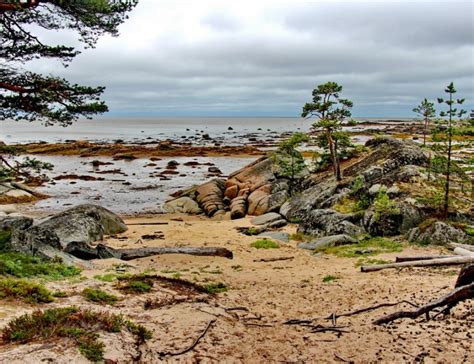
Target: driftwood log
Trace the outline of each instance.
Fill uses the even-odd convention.
[[[433,256],[422,256],[402,257],[396,257],[395,262],[399,262],[418,261],[425,260],[440,259],[453,258],[457,256],[449,255],[435,255]]]
[[[453,249],[457,248],[461,248],[474,252],[474,245],[467,244],[451,243],[450,242],[449,247]]]
[[[446,295],[438,299],[416,309],[412,311],[398,311],[375,320],[373,323],[377,325],[385,324],[401,318],[410,318],[414,319],[424,314],[425,314],[429,320],[429,312],[436,308],[443,308],[440,313],[449,313],[450,309],[461,302],[470,299],[474,299],[474,264],[469,264],[462,267],[455,285],[455,289]]]
[[[78,258],[86,260],[96,259],[115,258],[123,260],[131,260],[150,256],[168,254],[184,254],[200,256],[215,256],[224,257],[229,259],[233,259],[233,254],[229,249],[218,247],[151,247],[131,249],[118,249],[112,248],[103,244],[99,244],[95,247],[82,243],[70,243],[66,249],[66,252]]]
[[[427,260],[409,261],[376,265],[361,266],[361,272],[371,272],[386,269],[392,268],[413,267],[441,266],[457,265],[474,263],[474,256],[457,256],[450,258],[444,258]]]
[[[458,247],[456,247],[453,251],[456,255],[465,256],[474,256],[474,251],[471,251],[464,248]]]

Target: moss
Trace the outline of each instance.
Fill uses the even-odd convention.
[[[259,249],[271,249],[280,248],[280,245],[277,243],[271,240],[267,239],[261,239],[252,243],[250,246]]]
[[[0,231],[0,250],[3,251],[6,247],[9,242],[10,242],[11,236],[11,232],[8,230],[4,231]]]
[[[2,252],[0,255],[0,275],[12,276],[22,278],[39,277],[52,280],[62,279],[79,275],[81,271],[80,269],[72,266],[67,266],[60,262],[46,261],[38,257],[12,252]]]
[[[339,277],[332,275],[327,275],[325,276],[324,276],[322,280],[324,283],[328,283],[336,280],[340,278]]]
[[[367,258],[361,258],[356,262],[355,267],[359,267],[365,265],[372,265],[385,264],[390,263],[390,261],[381,259]]]
[[[88,301],[93,302],[112,305],[116,303],[118,300],[117,296],[108,293],[100,289],[86,288],[82,291],[82,293],[83,297]]]
[[[117,275],[112,273],[107,273],[109,274],[99,275],[94,276],[95,279],[105,282],[112,282],[116,280],[117,279]]]
[[[358,257],[371,256],[383,253],[398,252],[402,251],[402,246],[398,243],[386,238],[380,237],[374,237],[363,240],[356,244],[343,245],[339,246],[323,248],[324,249],[319,250],[329,254],[333,254],[342,257]]]
[[[474,228],[472,227],[465,227],[464,230],[466,234],[470,236],[474,236]]]
[[[72,338],[79,350],[85,357],[91,361],[96,362],[103,360],[105,346],[102,342],[98,341],[98,331],[113,332],[119,332],[123,329],[127,329],[140,340],[146,340],[151,338],[151,333],[142,326],[123,319],[122,315],[117,315],[104,312],[95,312],[87,310],[81,310],[76,307],[62,307],[50,309],[43,311],[37,310],[30,314],[23,315],[10,321],[3,330],[2,335],[2,341],[5,343],[21,343],[23,344],[40,340],[46,340],[51,341],[55,338]]]
[[[205,285],[203,287],[209,294],[213,294],[225,292],[229,289],[228,288],[224,283],[220,282],[216,283],[213,283]]]
[[[43,285],[35,282],[22,279],[6,278],[4,279],[0,279],[0,299],[16,299],[24,302],[33,304],[42,303],[48,303],[54,300],[52,293]]]

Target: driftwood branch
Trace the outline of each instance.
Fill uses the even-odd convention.
[[[433,256],[423,256],[403,257],[396,257],[395,261],[398,262],[403,262],[414,261],[425,260],[440,259],[453,258],[457,256],[453,255],[435,255]]]
[[[474,256],[474,251],[471,251],[467,249],[459,247],[456,247],[453,252],[457,255],[462,256]]]
[[[464,244],[455,243],[452,243],[448,244],[448,246],[453,249],[458,248],[462,248],[467,250],[472,251],[474,252],[474,245]]]
[[[217,319],[212,319],[214,320],[209,321],[205,328],[189,347],[186,348],[177,352],[171,353],[173,352],[161,352],[159,353],[160,357],[171,356],[176,356],[184,354],[190,351],[196,347],[199,342],[205,335],[208,331],[209,329],[216,320]]]
[[[340,317],[346,317],[356,315],[362,313],[371,311],[384,307],[390,307],[399,305],[403,303],[405,303],[414,307],[418,307],[418,306],[408,301],[404,300],[403,301],[392,303],[383,303],[368,307],[355,310],[350,312],[339,314],[334,313],[325,318],[328,320],[332,320],[335,324],[335,320]]]
[[[474,298],[474,282],[464,286],[461,286],[452,291],[447,295],[437,300],[431,302],[413,311],[399,311],[385,316],[374,321],[373,323],[377,325],[385,324],[401,318],[409,318],[414,319],[424,314],[429,315],[429,312],[436,308],[441,307],[447,306],[448,309],[465,300]]]
[[[411,261],[396,263],[392,263],[376,265],[362,266],[361,268],[361,272],[370,272],[377,271],[385,269],[393,268],[412,267],[440,266],[444,266],[465,264],[474,263],[474,256],[456,256],[458,257],[448,258],[435,259],[427,260]]]
[[[290,257],[281,257],[271,258],[267,258],[257,259],[253,261],[255,262],[269,262],[280,261],[291,260],[295,258],[292,256]]]
[[[131,260],[150,256],[168,254],[184,254],[200,256],[215,256],[224,257],[229,259],[233,259],[233,254],[229,249],[218,247],[150,247],[131,249],[118,249],[112,248],[104,244],[99,244],[95,247],[89,245],[84,243],[70,243],[65,250],[68,253],[74,256],[85,260],[98,259],[115,258],[123,260]]]

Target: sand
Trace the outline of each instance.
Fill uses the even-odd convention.
[[[135,273],[146,271],[171,277],[176,276],[201,283],[222,282],[229,287],[228,291],[199,303],[201,296],[191,297],[190,301],[145,311],[143,305],[147,299],[180,297],[172,290],[156,285],[151,293],[140,295],[124,295],[114,289],[114,284],[93,279],[95,275],[113,271],[117,260],[95,261],[96,268],[82,273],[87,279],[47,283],[49,288],[67,290],[71,295],[39,308],[73,305],[120,313],[153,331],[153,338],[137,349],[130,334],[101,334],[101,339],[106,345],[105,358],[118,363],[132,362],[155,363],[160,361],[179,362],[226,362],[235,363],[290,362],[351,362],[360,363],[381,362],[470,363],[474,356],[474,304],[469,302],[457,306],[448,318],[439,317],[432,321],[404,319],[388,326],[374,326],[371,321],[408,305],[382,308],[355,316],[338,318],[337,322],[347,333],[322,332],[313,334],[308,327],[282,324],[289,319],[317,319],[316,323],[327,326],[332,324],[325,317],[381,303],[408,300],[416,304],[423,304],[451,291],[459,268],[418,268],[362,273],[355,266],[357,258],[342,258],[330,255],[313,256],[310,252],[296,248],[296,241],[281,245],[279,249],[256,249],[249,246],[256,238],[241,235],[234,228],[238,226],[251,226],[248,219],[233,221],[214,221],[206,218],[176,215],[155,215],[157,216],[128,219],[128,223],[167,221],[168,225],[134,225],[120,237],[108,238],[105,243],[115,247],[166,246],[222,246],[234,251],[234,259],[177,255],[164,255],[129,261],[128,272]],[[58,342],[8,346],[0,348],[0,362],[52,362],[57,363],[86,362],[71,342],[63,340]],[[107,307],[86,302],[78,293],[86,286],[101,287],[124,298],[115,307]],[[31,306],[6,303],[0,307],[0,326],[4,325],[13,317],[32,310]],[[406,247],[403,252],[379,255],[380,259],[392,259],[396,256],[439,254],[442,248]],[[213,321],[206,333],[193,349],[181,355],[159,356],[160,352],[178,352],[191,346],[211,321]],[[163,232],[165,239],[143,240],[141,235]],[[259,259],[293,257],[289,260],[263,262]],[[322,278],[331,274],[339,279],[324,283]],[[297,226],[287,226],[284,230],[293,233]]]

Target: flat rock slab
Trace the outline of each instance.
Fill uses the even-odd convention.
[[[316,239],[308,243],[298,243],[298,248],[304,249],[313,250],[325,247],[329,247],[342,245],[349,244],[356,244],[358,241],[350,236],[345,234],[340,234],[336,235],[328,236]]]
[[[267,237],[271,239],[278,240],[282,242],[288,243],[289,241],[289,234],[285,232],[271,231],[267,232],[264,232],[258,235],[259,236],[263,237]]]
[[[284,219],[283,218],[280,214],[273,212],[269,213],[267,213],[263,215],[257,216],[251,219],[251,223],[254,225],[265,225],[280,220]]]

